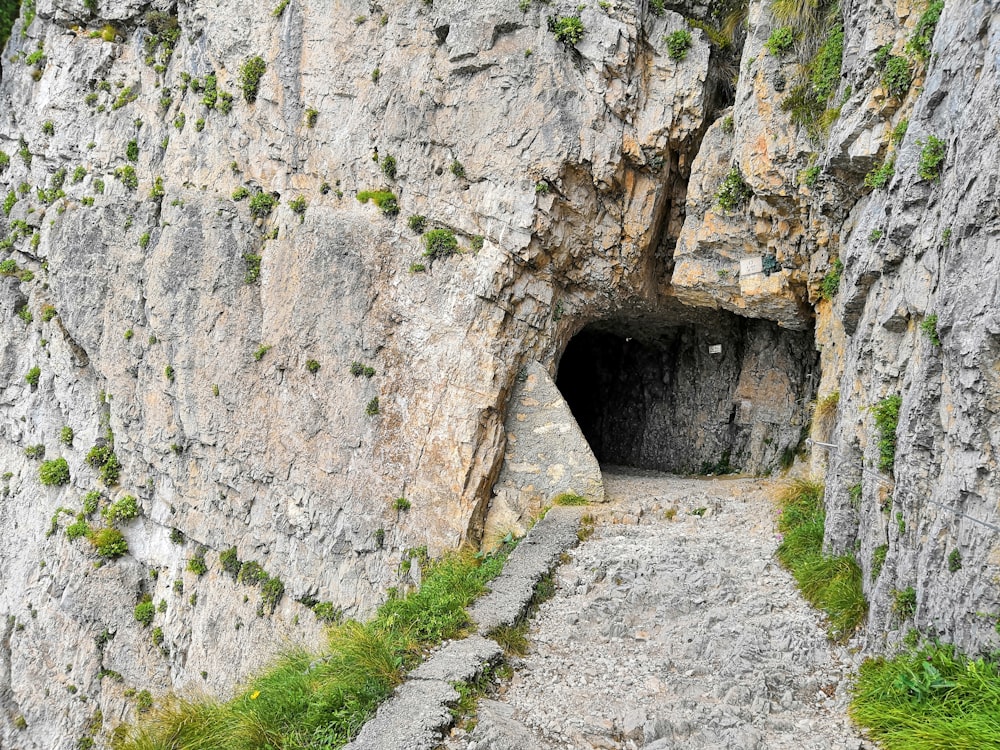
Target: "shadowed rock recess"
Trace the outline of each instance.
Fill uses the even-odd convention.
[[[82,736],[106,744],[115,724],[136,718],[137,695],[200,688],[223,696],[289,642],[317,643],[326,615],[368,616],[390,587],[416,584],[418,566],[400,565],[425,547],[431,555],[518,529],[553,495],[570,490],[601,499],[598,460],[680,471],[732,468],[768,472],[801,447],[812,398],[838,394],[811,464],[827,470],[827,546],[834,553],[856,549],[871,606],[865,645],[885,649],[912,627],[974,650],[1000,647],[995,445],[1000,444],[1000,319],[995,303],[999,264],[998,17],[988,1],[948,0],[924,56],[904,51],[925,8],[919,3],[845,0],[827,33],[843,43],[826,57],[823,110],[795,123],[787,109],[810,44],[781,56],[764,49],[779,21],[757,0],[725,50],[714,31],[739,3],[525,2],[514,0],[275,0],[273,5],[225,0],[24,0],[0,60],[0,745],[28,750],[75,747]],[[895,466],[882,470],[872,405],[900,396]],[[910,60],[910,88],[884,84],[885,48]],[[914,588],[917,605],[904,623],[891,612],[894,592]],[[558,19],[580,16],[581,37],[557,39]],[[864,187],[865,175],[884,164],[881,188]]]

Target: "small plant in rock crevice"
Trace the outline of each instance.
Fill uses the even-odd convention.
[[[884,471],[891,472],[893,468],[896,450],[898,419],[902,401],[901,396],[897,394],[884,398],[871,407],[876,429],[878,432],[879,468]]]
[[[935,347],[941,347],[941,342],[938,330],[938,316],[932,313],[925,316],[920,325],[920,329]]]
[[[675,62],[681,62],[686,59],[687,54],[692,44],[692,35],[686,28],[672,32],[664,37],[664,41],[666,45],[668,57]]]
[[[738,167],[734,165],[721,184],[715,196],[715,203],[724,210],[731,212],[741,208],[753,195],[753,191],[747,183]]]
[[[554,34],[557,41],[568,47],[574,46],[582,40],[586,30],[579,16],[549,16],[547,19],[547,26],[549,31]]]
[[[921,147],[918,165],[918,174],[921,179],[929,181],[937,181],[940,177],[942,166],[946,156],[946,145],[943,140],[933,135],[928,135],[926,139],[916,141]]]

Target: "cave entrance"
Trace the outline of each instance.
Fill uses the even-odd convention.
[[[805,435],[818,364],[811,331],[790,331],[768,321],[747,319],[722,311],[696,311],[668,317],[640,316],[603,320],[586,326],[570,340],[560,360],[556,383],[600,463],[686,473],[766,472],[791,460]]]

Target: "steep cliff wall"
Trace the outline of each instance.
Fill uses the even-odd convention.
[[[0,552],[0,738],[19,747],[72,747],[100,707],[107,727],[133,714],[133,690],[202,686],[222,692],[288,641],[317,638],[316,600],[362,615],[395,583],[405,550],[479,541],[505,452],[504,420],[517,375],[536,360],[555,378],[564,349],[585,328],[654,343],[691,339],[689,383],[710,366],[709,340],[681,332],[738,316],[762,319],[722,325],[731,378],[715,374],[709,421],[697,392],[667,388],[670,406],[649,430],[655,442],[667,423],[682,431],[679,465],[700,465],[735,445],[745,469],[766,470],[797,446],[813,391],[812,330],[820,343],[820,394],[840,390],[829,476],[829,545],[856,548],[867,569],[878,545],[889,544],[884,569],[870,584],[874,643],[898,590],[914,585],[918,601],[913,625],[975,647],[992,645],[999,552],[995,533],[940,506],[995,523],[995,232],[997,23],[986,3],[949,3],[913,86],[894,98],[882,88],[873,57],[885,43],[899,53],[924,8],[870,1],[843,3],[844,69],[835,78],[827,134],[794,123],[780,106],[798,78],[797,59],[762,52],[775,21],[764,4],[752,3],[732,110],[719,85],[726,56],[697,28],[682,60],[671,59],[666,36],[687,26],[683,14],[718,24],[712,9],[691,5],[657,13],[642,3],[421,2],[282,2],[274,8],[231,2],[37,0],[25,6],[4,51],[0,98],[0,183],[8,273],[0,277],[0,466],[5,471]],[[129,553],[103,560],[88,539],[65,534],[92,490],[101,491],[100,509],[128,494],[137,498],[139,517],[119,520]],[[880,472],[870,405],[893,392],[903,396],[895,474]],[[932,133],[947,143],[940,180],[918,179],[921,144]],[[752,194],[726,211],[714,197],[735,164]],[[69,484],[41,484],[36,446],[67,461]],[[425,258],[424,229],[450,230],[461,252]],[[896,154],[895,176],[876,193],[861,183],[889,152]],[[583,37],[559,42],[547,20],[580,14]],[[833,301],[820,299],[820,282],[837,256],[845,267]],[[264,590],[252,567],[237,581],[229,549],[282,583]],[[153,602],[156,639],[132,615],[145,595]],[[934,347],[918,327],[933,312],[943,345]],[[906,116],[911,124],[899,146],[890,146],[892,130]],[[963,567],[953,574],[941,562],[957,546]],[[117,482],[107,475],[111,451],[121,465]],[[97,512],[84,519],[94,528],[112,524]],[[766,330],[755,344],[733,330]]]

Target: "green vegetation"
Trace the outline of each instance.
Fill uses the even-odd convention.
[[[915,589],[912,586],[902,590],[893,590],[892,595],[893,595],[892,612],[901,622],[911,618],[915,614],[917,602]]]
[[[890,137],[893,145],[898,147],[902,142],[908,129],[909,121],[908,119],[903,119],[897,123],[897,124],[893,129]]]
[[[260,361],[273,346],[274,345],[270,345],[262,344],[254,351],[253,357],[255,361]]]
[[[773,56],[777,58],[781,58],[788,54],[793,48],[795,40],[795,33],[793,28],[789,26],[784,26],[773,31],[769,36],[764,45],[768,52]]]
[[[881,400],[871,407],[879,437],[878,441],[879,457],[878,465],[881,470],[891,472],[894,466],[897,438],[896,434],[900,409],[902,401],[900,395],[893,395]]]
[[[260,80],[266,71],[266,62],[259,56],[255,56],[248,59],[239,70],[239,79],[244,98],[247,103],[252,104],[256,101],[258,95]]]
[[[405,497],[400,497],[396,498],[393,502],[393,506],[395,510],[400,511],[407,511],[411,509],[411,504],[409,500]]]
[[[373,367],[364,365],[359,362],[355,361],[350,364],[350,373],[355,377],[359,377],[363,376],[367,378],[371,378],[375,375],[375,371]]]
[[[138,162],[139,151],[137,141],[133,139],[128,142],[126,149],[126,159],[131,162]]]
[[[101,514],[105,521],[114,526],[123,523],[135,518],[139,515],[139,509],[137,499],[134,495],[125,495],[114,503],[104,508]]]
[[[37,388],[40,379],[41,371],[39,366],[33,366],[24,376],[26,382],[33,388]]]
[[[19,8],[19,0],[0,0],[0,51],[4,48],[9,37],[13,26],[18,16]],[[27,27],[27,18],[25,25]]]
[[[307,359],[305,366],[306,370],[312,374],[316,374],[320,370],[321,366],[319,362],[314,359]]]
[[[361,191],[357,193],[357,199],[362,203],[373,202],[382,212],[385,216],[394,217],[399,213],[399,209],[397,197],[391,191],[385,190],[379,190],[375,191]]]
[[[926,140],[917,141],[922,146],[918,164],[918,174],[923,180],[934,181],[939,179],[942,165],[946,157],[946,145],[944,141],[933,135],[929,135]]]
[[[568,47],[575,45],[581,40],[586,31],[579,16],[549,16],[547,19],[548,30],[555,35],[556,40]]]
[[[145,627],[148,627],[153,621],[155,614],[155,607],[151,599],[151,596],[147,594],[142,599],[134,608],[134,619]]]
[[[254,194],[250,201],[249,205],[250,215],[256,218],[266,218],[277,203],[277,199],[270,193],[261,191]]]
[[[60,435],[59,439],[61,443],[68,446],[72,446],[74,438],[74,431],[72,427],[64,426],[60,431]]]
[[[381,169],[385,177],[390,180],[394,180],[397,173],[397,160],[391,155],[386,155],[381,164]]]
[[[821,169],[819,165],[814,165],[803,170],[800,174],[800,180],[802,184],[808,187],[813,187],[816,183],[821,172]]]
[[[498,574],[510,547],[504,547],[499,554],[479,558],[469,553],[456,553],[426,565],[420,590],[401,598],[394,590],[371,622],[363,624],[351,620],[334,626],[328,631],[327,649],[318,654],[293,648],[260,675],[248,681],[228,703],[206,698],[168,697],[131,731],[121,750],[147,750],[153,748],[205,747],[215,750],[246,750],[250,748],[337,748],[346,743],[402,679],[403,673],[419,661],[420,654],[439,641],[464,635],[470,624],[465,608],[484,591],[487,583]]]
[[[753,191],[745,181],[738,167],[734,165],[721,184],[715,196],[716,204],[725,211],[735,211],[744,205],[753,195]]]
[[[451,230],[443,228],[426,231],[423,236],[425,248],[423,255],[432,259],[436,259],[448,256],[458,252],[458,241],[454,234]]]
[[[938,316],[932,313],[926,316],[920,323],[920,329],[929,339],[934,346],[941,346],[941,342],[938,331]]]
[[[111,445],[95,445],[89,450],[85,459],[86,463],[97,470],[102,481],[108,488],[117,484],[121,467],[116,455]]]
[[[288,202],[289,207],[294,213],[300,217],[300,222],[303,222],[305,213],[308,206],[308,202],[304,196],[300,195]]]
[[[944,6],[944,0],[933,0],[928,6],[927,10],[920,17],[906,46],[906,51],[914,55],[919,59],[925,61],[929,59],[933,37]]]
[[[866,176],[864,180],[864,186],[874,189],[879,189],[887,185],[894,173],[894,160],[891,156],[880,166],[872,169]]]
[[[826,300],[830,300],[835,296],[840,284],[844,268],[842,261],[838,258],[836,258],[821,283],[821,297]]]
[[[195,574],[200,577],[208,571],[208,567],[204,555],[204,551],[200,551],[187,560],[187,570]]]
[[[96,530],[90,530],[87,536],[99,556],[109,559],[115,559],[127,553],[128,549],[127,541],[119,530],[112,527],[104,527]]]
[[[128,190],[135,190],[138,186],[138,177],[134,168],[130,165],[126,165],[118,168],[114,171],[114,176],[121,181]]]
[[[902,98],[908,91],[912,82],[912,74],[909,61],[905,57],[897,56],[889,56],[881,70],[881,82],[891,96]]]
[[[245,284],[253,284],[259,280],[261,269],[262,257],[260,254],[246,253],[243,257],[246,267],[244,279]]]
[[[884,565],[888,551],[888,544],[884,544],[877,547],[873,550],[871,570],[871,580],[874,582],[879,576]]]
[[[824,554],[822,548],[825,520],[822,485],[808,480],[797,480],[787,486],[778,499],[783,510],[777,526],[784,537],[777,551],[778,559],[793,575],[805,599],[811,604],[827,614],[831,638],[843,642],[850,638],[866,617],[868,605],[864,597],[861,571],[852,555],[831,557]]]
[[[365,410],[365,414],[368,416],[375,416],[380,413],[380,409],[379,398],[376,396],[371,399],[366,405]]]
[[[461,162],[456,159],[454,159],[449,168],[451,172],[455,177],[459,178],[463,178],[466,176],[466,172],[464,166]]]
[[[426,228],[427,221],[425,216],[417,214],[413,214],[408,217],[407,224],[410,229],[416,234],[422,234]]]
[[[667,49],[668,57],[675,62],[682,62],[686,57],[692,43],[692,37],[690,32],[686,28],[672,32],[664,37],[664,41]]]
[[[947,564],[949,572],[954,573],[962,568],[962,556],[959,550],[957,548],[952,550],[948,557]]]
[[[558,496],[554,499],[554,504],[562,506],[581,506],[588,505],[587,499],[573,493],[565,493]]]
[[[836,24],[827,34],[824,41],[806,67],[806,80],[794,87],[780,106],[789,113],[792,121],[799,126],[806,127],[811,137],[817,140],[824,136],[837,110],[830,110],[827,115],[827,103],[839,84],[843,54],[844,36],[843,26]]]
[[[42,484],[48,486],[58,486],[66,484],[70,481],[70,473],[68,464],[65,458],[60,457],[52,460],[44,461],[39,468],[39,479]]]
[[[319,114],[318,110],[312,108],[308,108],[305,113],[305,122],[308,128],[314,128],[317,123]]]
[[[937,750],[944,748],[975,750],[1000,747],[1000,675],[996,658],[972,659],[960,654],[950,645],[934,643],[920,650],[903,653],[891,658],[879,657],[867,660],[862,664],[853,690],[849,712],[854,721],[865,728],[884,750]]]

